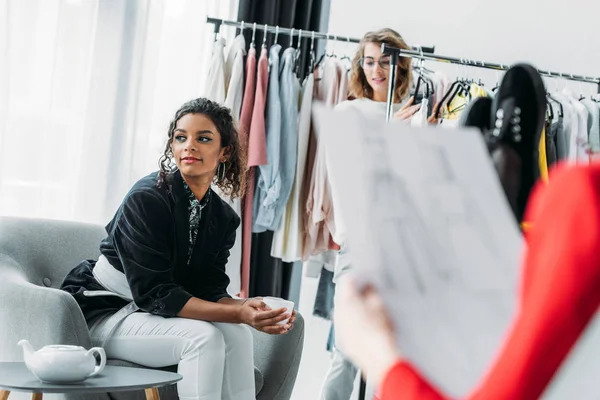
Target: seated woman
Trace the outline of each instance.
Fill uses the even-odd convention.
[[[556,168],[548,185],[539,184],[533,192],[525,218],[533,223],[527,234],[527,247],[523,263],[519,309],[506,341],[481,382],[466,398],[474,400],[528,400],[540,398],[600,305],[600,261],[597,250],[600,239],[600,165]],[[372,287],[360,292],[350,278],[338,284],[335,320],[338,338],[347,356],[370,378],[380,384],[380,400],[440,400],[448,398],[424,378],[415,367],[403,359],[396,346],[394,329],[381,299]]]
[[[234,299],[226,292],[229,282],[225,267],[240,219],[231,207],[210,188],[213,183],[232,198],[243,193],[245,171],[237,132],[229,110],[209,100],[200,98],[184,104],[176,113],[170,125],[165,152],[160,161],[160,170],[140,179],[128,193],[113,218],[106,227],[107,236],[100,244],[100,259],[82,261],[65,279],[62,288],[73,295],[83,311],[94,345],[103,345],[109,358],[121,359],[149,367],[164,367],[177,364],[183,380],[178,383],[179,398],[186,400],[255,399],[255,389],[252,335],[247,325],[268,334],[283,334],[292,329],[295,316],[285,313],[285,309],[270,310],[260,299]],[[287,319],[287,324],[276,324]]]

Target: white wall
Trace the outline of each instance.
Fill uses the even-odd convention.
[[[435,45],[437,54],[508,64],[520,61],[529,62],[538,68],[565,73],[600,76],[600,2],[587,0],[505,0],[501,1],[475,0],[450,1],[446,0],[331,0],[330,20],[328,30],[333,34],[361,37],[366,31],[387,27],[396,29],[410,45]],[[496,72],[479,70],[470,72],[469,76],[481,76],[485,79],[496,79]],[[456,74],[457,67],[445,68],[438,63],[427,63],[428,67]],[[597,91],[597,86],[584,85],[585,93]],[[336,52],[344,52],[344,45],[337,44]],[[578,83],[571,87],[579,91],[582,87]]]

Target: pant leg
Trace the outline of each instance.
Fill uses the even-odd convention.
[[[249,327],[242,324],[220,323],[213,323],[213,325],[219,329],[224,337],[225,347],[225,362],[224,367],[223,390],[222,398],[225,400],[240,400],[255,399],[256,392],[255,385],[253,347],[253,337]]]
[[[226,354],[227,346],[222,331],[210,322],[181,318],[166,318],[138,311],[124,319],[117,327],[104,346],[108,358],[120,359],[155,368],[178,364],[178,372],[184,377],[178,384],[179,398],[183,400],[221,400],[227,394],[223,392]],[[94,334],[100,330],[103,320],[91,327],[92,342],[96,341]],[[251,397],[240,398],[241,400],[254,399],[254,392]],[[249,373],[254,374],[252,366]],[[254,380],[251,387],[254,388]]]
[[[358,370],[344,355],[337,346],[340,342],[337,339],[337,332],[335,328],[335,324],[331,324],[334,335],[334,345],[332,349],[332,353],[331,364],[324,381],[319,400],[350,400],[354,387],[354,383]],[[344,259],[345,263],[340,263],[340,258],[339,256],[337,266],[343,265],[343,268],[339,268],[336,277],[337,284],[343,279],[350,267],[348,263],[349,258]],[[331,313],[335,313],[335,303],[337,300],[336,292],[334,292],[334,308]],[[345,254],[343,251],[339,254]]]
[[[338,349],[334,347],[332,353],[332,358],[330,368],[326,376],[319,398],[321,400],[349,400],[352,394],[357,373],[356,367],[348,360],[344,356]]]

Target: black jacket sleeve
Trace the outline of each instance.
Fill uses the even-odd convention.
[[[113,244],[123,268],[136,305],[146,312],[167,317],[176,316],[192,295],[174,281],[173,272],[174,267],[172,253],[174,238],[174,222],[167,203],[155,193],[147,190],[139,190],[130,193],[123,203],[111,227]]]
[[[203,293],[201,297],[204,300],[216,302],[222,298],[232,298],[227,292],[227,288],[230,282],[230,280],[226,272],[226,265],[230,254],[230,250],[235,243],[236,237],[236,231],[240,223],[240,219],[235,213],[230,219],[227,225],[222,243],[217,253],[210,276],[211,276],[210,282],[208,282],[207,288]]]

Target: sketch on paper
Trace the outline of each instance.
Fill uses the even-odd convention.
[[[369,120],[354,114],[319,109],[316,113],[319,134],[327,144],[329,172],[339,193],[341,212],[348,228],[348,245],[354,269],[360,280],[374,284],[382,294],[398,332],[398,342],[401,352],[435,384],[452,397],[463,396],[478,382],[499,348],[514,315],[521,239],[519,230],[507,203],[481,139],[475,132],[467,130],[437,130]],[[343,151],[329,151],[342,147]]]

